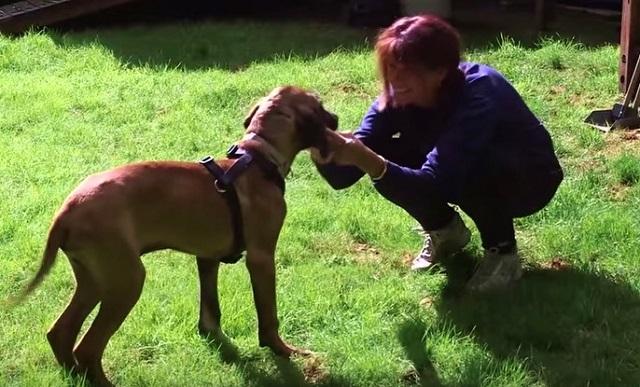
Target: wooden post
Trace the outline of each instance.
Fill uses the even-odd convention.
[[[554,6],[555,0],[535,0],[535,19],[536,29],[538,32],[546,30],[548,26],[549,20],[552,16],[552,10]]]
[[[622,93],[625,93],[637,59],[640,54],[640,0],[622,0],[622,15],[620,39],[619,81],[619,88]]]

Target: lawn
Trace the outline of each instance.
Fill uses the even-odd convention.
[[[372,386],[634,386],[640,382],[640,135],[634,132],[601,133],[581,123],[591,109],[610,107],[617,98],[617,46],[590,47],[557,38],[525,46],[507,37],[467,49],[466,58],[491,64],[507,76],[550,130],[567,177],[551,204],[538,214],[517,221],[518,242],[527,269],[520,284],[509,291],[485,296],[464,294],[462,287],[482,253],[476,229],[469,248],[446,262],[442,271],[429,274],[409,273],[406,261],[421,248],[421,237],[412,230],[415,224],[405,213],[379,197],[366,178],[348,190],[334,191],[317,175],[307,153],[299,154],[287,183],[288,214],[277,249],[278,301],[282,335],[288,342],[315,350],[316,357],[285,362],[258,348],[255,315],[248,274],[242,263],[222,267],[220,285],[224,330],[236,347],[235,353],[210,346],[197,334],[198,288],[194,258],[166,250],[143,257],[148,277],[140,301],[108,345],[103,362],[108,376],[119,386],[267,386],[271,385]],[[196,160],[207,154],[219,156],[243,134],[242,119],[253,103],[277,85],[293,84],[315,90],[339,117],[342,131],[355,128],[378,89],[370,38],[357,31],[322,25],[238,23],[206,23],[65,34],[32,33],[20,38],[0,37],[0,299],[15,293],[37,269],[50,221],[63,199],[86,175],[124,163],[145,160]],[[63,374],[50,351],[45,334],[72,294],[75,280],[62,253],[53,271],[31,298],[15,309],[0,308],[0,386],[74,385],[79,382]]]

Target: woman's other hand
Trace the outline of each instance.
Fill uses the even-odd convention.
[[[311,148],[309,149],[312,160],[318,164],[324,164],[333,163],[339,165],[353,165],[354,157],[353,153],[357,152],[357,147],[363,144],[351,133],[345,132],[343,133],[327,131],[328,154],[324,158],[317,148]]]
[[[356,166],[375,179],[380,179],[386,170],[386,160],[377,154],[365,145],[351,133],[340,133],[327,131],[327,139],[329,152],[324,158],[316,148],[310,148],[311,157],[314,162],[320,165],[330,163],[338,165],[351,165]]]

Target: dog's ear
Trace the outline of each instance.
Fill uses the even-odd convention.
[[[260,102],[259,102],[257,103],[256,103],[244,119],[244,127],[246,130],[249,126],[252,120],[260,105]]]

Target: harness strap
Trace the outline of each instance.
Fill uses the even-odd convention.
[[[234,163],[230,169],[226,171],[218,165],[210,155],[199,161],[211,173],[214,178],[214,183],[216,190],[222,194],[228,203],[231,213],[233,232],[233,244],[231,252],[228,256],[220,258],[221,262],[228,263],[235,263],[242,258],[242,254],[245,246],[243,234],[242,215],[237,193],[234,188],[232,183],[233,181],[232,176],[237,176],[238,172],[231,174],[231,173],[237,163]],[[246,162],[239,166],[244,170],[250,163]]]
[[[204,157],[200,162],[209,172],[214,178],[214,185],[217,191],[223,195],[227,202],[231,211],[233,231],[233,244],[231,252],[228,256],[221,258],[220,261],[226,263],[235,263],[240,260],[245,249],[245,244],[241,209],[236,191],[233,184],[236,178],[240,176],[254,161],[268,178],[280,187],[284,195],[285,188],[285,182],[277,166],[258,153],[252,153],[234,145],[227,152],[227,158],[236,160],[226,171],[216,163],[211,156]]]

